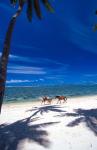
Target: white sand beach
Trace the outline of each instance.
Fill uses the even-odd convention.
[[[2,112],[0,116],[0,150],[43,150],[47,149],[52,150],[85,150],[97,150],[97,95],[93,96],[85,96],[81,97],[69,98],[68,99],[67,103],[61,104],[56,104],[57,99],[56,101],[55,99],[51,105],[41,105],[41,102],[29,102],[17,104],[5,104],[3,105]]]

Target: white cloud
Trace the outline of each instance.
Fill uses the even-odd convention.
[[[13,61],[21,61],[30,62],[32,60],[27,57],[23,57],[11,54],[10,53],[9,58]],[[0,57],[2,53],[0,51]]]
[[[11,79],[12,80],[7,80],[6,82],[7,84],[16,83],[36,83],[40,81],[44,81],[44,79],[40,79],[30,80],[19,80],[21,79],[17,80]]]
[[[27,57],[25,57],[14,55],[10,54],[9,57],[12,61],[18,61],[27,62],[31,62],[32,60]]]
[[[19,74],[25,74],[38,75],[42,75],[47,73],[47,69],[45,72],[44,68],[40,67],[36,67],[32,66],[33,67],[25,66],[20,66],[18,65],[12,66],[12,63],[17,64],[18,61],[19,63],[22,62],[22,64],[29,63],[33,65],[34,65],[34,64],[38,66],[38,65],[45,66],[45,68],[50,65],[51,66],[56,65],[54,66],[58,66],[58,68],[56,69],[50,68],[50,73],[53,74],[57,74],[59,72],[65,72],[65,74],[66,74],[69,68],[69,64],[63,64],[63,63],[52,60],[45,58],[34,58],[32,59],[28,57],[24,57],[10,54],[9,57],[11,61],[8,66],[8,71],[7,71],[8,73]],[[1,52],[0,54],[1,56]]]
[[[42,74],[46,74],[46,73],[43,68],[36,67],[22,66],[9,66],[8,69],[8,73],[21,74],[33,74],[37,75],[40,74],[38,75]]]
[[[7,80],[6,83],[23,83],[34,82],[31,80],[16,80],[10,79],[12,80]]]
[[[28,57],[24,57],[16,55],[10,54],[9,56],[10,60],[15,61],[19,61],[33,63],[44,63],[49,64],[60,65],[60,66],[65,68],[66,70],[69,66],[69,64],[66,64],[56,61],[46,58],[34,58],[32,59]],[[1,57],[1,53],[0,51],[0,55]]]
[[[45,80],[41,78],[38,80],[43,81]]]
[[[35,75],[42,74],[46,74],[46,73],[43,68],[37,67],[22,66],[13,66],[9,65],[8,68],[8,72],[7,70],[8,73],[21,74],[37,74]],[[10,54],[9,57],[11,60],[17,61],[21,60],[20,61],[28,62],[32,61],[32,60],[26,57],[22,57]],[[0,55],[1,57],[1,53],[0,51]]]

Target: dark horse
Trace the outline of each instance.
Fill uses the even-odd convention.
[[[60,104],[62,100],[64,103],[67,102],[67,97],[65,96],[56,96],[55,99],[58,99],[57,104],[60,102]]]
[[[52,101],[53,100],[49,98],[45,96],[45,97],[42,98],[42,100],[41,104],[45,103],[44,104],[47,102],[49,104],[51,104]]]

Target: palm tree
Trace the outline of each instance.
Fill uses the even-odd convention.
[[[11,43],[12,35],[15,24],[18,17],[21,13],[25,4],[27,5],[27,12],[26,10],[27,17],[30,22],[32,21],[32,13],[33,7],[35,11],[38,18],[41,19],[42,17],[40,7],[39,0],[10,0],[10,2],[14,7],[17,3],[18,4],[18,8],[14,15],[12,17],[9,24],[8,29],[6,33],[4,44],[3,50],[2,53],[0,60],[0,111],[1,113],[1,109],[3,101],[3,100],[5,89],[6,78],[7,68],[8,60],[10,51],[10,47]],[[49,0],[41,0],[41,1],[46,8],[51,12],[53,12],[53,9],[48,1]]]

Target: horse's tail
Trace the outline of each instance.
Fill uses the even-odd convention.
[[[45,102],[44,97],[42,97],[41,105]]]

